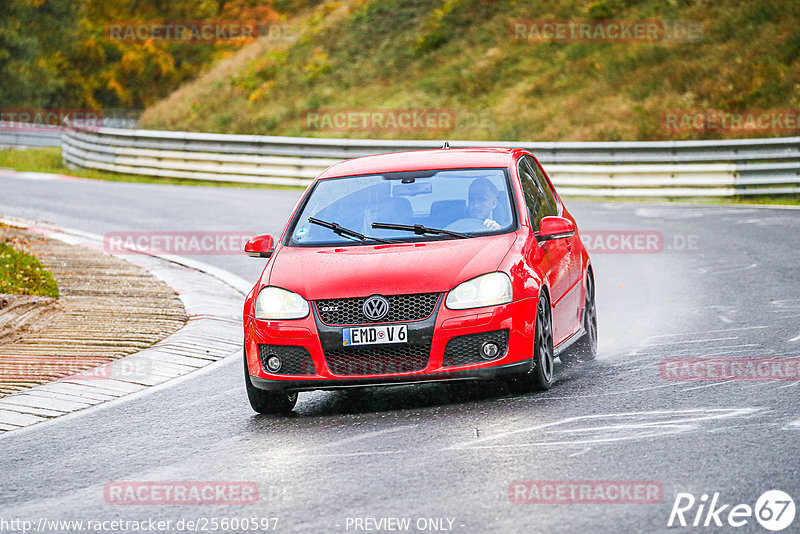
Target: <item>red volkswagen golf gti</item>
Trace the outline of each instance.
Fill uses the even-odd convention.
[[[276,244],[270,236],[253,237],[244,248],[249,255],[269,259],[259,280],[246,299],[244,308],[245,382],[250,403],[257,413],[291,412],[301,391],[446,380],[491,379],[505,375],[517,389],[548,389],[554,384],[554,358],[570,363],[595,357],[597,337],[593,271],[574,221],[536,159],[527,150],[499,148],[429,150],[362,157],[331,166],[309,185]]]

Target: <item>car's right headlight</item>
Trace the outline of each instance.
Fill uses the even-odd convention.
[[[281,288],[268,286],[263,288],[259,293],[255,306],[255,317],[258,319],[270,320],[279,319],[297,319],[306,317],[309,312],[309,306],[307,301],[299,295]]]
[[[497,305],[508,303],[512,301],[512,287],[510,279],[504,272],[492,272],[469,280],[457,286],[449,292],[445,302],[446,306],[451,309],[465,309]]]

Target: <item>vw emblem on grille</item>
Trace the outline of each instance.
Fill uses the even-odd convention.
[[[378,295],[368,297],[365,301],[362,308],[363,313],[367,319],[374,321],[378,321],[384,318],[389,313],[389,301],[385,298]]]

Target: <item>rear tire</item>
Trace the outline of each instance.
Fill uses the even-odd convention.
[[[566,353],[561,355],[562,362],[567,365],[572,365],[582,362],[594,360],[597,354],[597,315],[595,301],[594,283],[592,273],[588,272],[586,280],[586,292],[583,313],[582,326],[586,333]]]
[[[252,384],[249,373],[247,362],[246,350],[245,349],[244,360],[244,375],[247,394],[249,402],[253,410],[262,414],[286,414],[290,413],[297,403],[298,397],[298,392],[288,393],[276,391],[268,391],[257,388]]]

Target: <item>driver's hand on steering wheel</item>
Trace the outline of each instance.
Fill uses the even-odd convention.
[[[483,225],[490,229],[494,231],[502,229],[501,228],[501,226],[495,221],[489,218],[488,218],[483,221]]]

